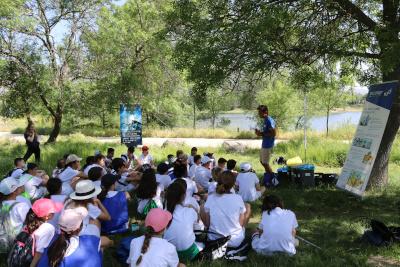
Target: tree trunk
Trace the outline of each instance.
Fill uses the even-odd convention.
[[[398,88],[396,94],[393,104],[383,136],[376,158],[372,169],[368,185],[368,188],[375,187],[381,188],[388,184],[388,167],[391,150],[394,141],[400,125],[400,88]],[[397,72],[390,75],[384,75],[384,81],[399,80],[400,76],[400,67]]]
[[[194,102],[193,103],[193,129],[196,129],[196,106]]]
[[[54,115],[54,123],[53,128],[46,143],[54,143],[56,140],[60,132],[61,128],[62,117],[62,113],[58,112],[57,113],[55,117]]]
[[[326,137],[328,137],[329,133],[329,121],[330,111],[331,110],[327,109],[326,120]]]

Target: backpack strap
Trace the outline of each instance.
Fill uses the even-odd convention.
[[[10,205],[3,205],[3,203],[0,204],[0,208],[2,212],[3,210],[3,209],[8,212],[10,212],[14,207],[15,206],[21,202],[14,201],[16,202],[14,202]]]

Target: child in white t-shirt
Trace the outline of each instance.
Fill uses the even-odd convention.
[[[253,171],[251,166],[250,163],[242,163],[240,166],[241,171],[236,178],[236,186],[238,190],[238,194],[242,196],[243,200],[246,202],[253,202],[260,198],[265,189],[260,186],[258,177],[257,176]]]
[[[10,177],[17,179],[21,177],[24,171],[25,166],[25,162],[23,158],[15,158],[14,160],[14,164],[15,168],[7,175]]]
[[[20,178],[21,181],[24,181],[25,185],[25,192],[24,196],[28,198],[33,201],[40,198],[44,197],[44,196],[47,192],[46,185],[49,178],[43,171],[38,171],[38,166],[34,163],[28,163],[27,166],[27,170]]]
[[[47,183],[46,188],[47,188],[48,194],[46,197],[57,203],[64,204],[69,196],[63,195],[61,194],[62,188],[62,183],[60,179],[58,178],[50,178]],[[59,212],[60,213],[55,213],[53,217],[49,222],[51,224],[56,228],[57,231],[58,227],[58,220],[61,213]]]
[[[199,216],[196,210],[193,207],[184,205],[186,188],[180,183],[175,182],[170,185],[167,191],[166,198],[166,209],[174,216],[171,223],[165,232],[164,237],[167,240],[175,246],[181,262],[187,262],[193,260],[204,247],[203,245],[195,242],[196,237],[194,232],[195,226],[199,220]]]
[[[77,183],[76,188],[74,192],[70,194],[70,200],[66,201],[65,205],[65,209],[70,209],[83,208],[87,210],[87,215],[84,219],[83,224],[83,228],[81,234],[84,235],[85,233],[86,227],[89,223],[90,219],[103,221],[107,221],[111,220],[111,217],[107,210],[103,205],[100,200],[95,197],[101,192],[101,187],[95,186],[93,182],[89,180],[82,180]]]
[[[249,204],[245,204],[240,195],[232,194],[231,191],[235,183],[235,176],[229,171],[224,171],[220,176],[220,181],[217,186],[215,194],[209,195],[205,204],[202,216],[203,221],[206,227],[209,227],[210,231],[226,236],[232,236],[228,243],[229,247],[234,248],[239,247],[245,239],[245,227],[249,220],[251,212]],[[220,237],[209,233],[209,237],[212,241]]]
[[[214,167],[216,168],[213,168],[211,173],[212,175],[212,182],[209,183],[208,192],[209,195],[215,193],[217,185],[220,180],[219,178],[223,171],[224,170],[219,167]]]
[[[116,191],[124,191],[129,192],[135,189],[139,183],[142,175],[135,171],[129,170],[128,169],[125,162],[122,158],[114,158],[111,163],[112,169],[111,173],[115,175],[119,175],[120,177],[116,185]]]
[[[80,158],[74,154],[69,154],[65,162],[65,167],[63,171],[58,175],[58,178],[63,182],[62,187],[62,194],[69,196],[74,190],[76,184],[80,179],[81,178],[87,178],[87,177],[84,173],[80,171],[81,167],[80,161],[81,163],[82,158]]]
[[[87,168],[84,168],[84,174],[87,176],[89,176],[89,173],[91,169],[96,167],[102,169],[102,175],[108,174],[107,173],[107,172],[105,164],[105,156],[101,154],[98,154],[93,157],[93,163],[85,167]]]
[[[168,164],[164,163],[160,163],[157,167],[156,181],[166,189],[168,188],[172,181],[170,176],[168,174],[169,167]]]
[[[200,165],[201,167],[201,155],[195,155],[193,158],[193,162],[190,167],[189,170],[189,172],[188,177],[193,180],[195,177],[196,170]]]
[[[145,220],[145,226],[147,227],[147,231],[145,235],[134,239],[131,241],[129,257],[128,256],[127,263],[132,267],[141,266],[139,267],[154,266],[166,267],[185,266],[179,264],[179,260],[176,248],[173,244],[162,238],[164,232],[172,217],[171,213],[155,207],[154,209],[150,210]]]
[[[141,180],[137,189],[136,188],[136,193],[138,200],[138,205],[137,212],[142,216],[146,216],[151,209],[156,207],[163,208],[162,192],[165,191],[163,187],[157,183],[155,173],[153,169],[147,169],[143,174]]]
[[[144,165],[147,164],[151,166],[154,166],[154,162],[153,157],[149,154],[149,150],[148,146],[143,146],[142,149],[142,153],[139,157],[139,161],[138,159],[140,165]]]
[[[12,235],[15,235],[21,231],[24,222],[27,214],[30,209],[30,205],[25,201],[18,200],[17,198],[20,194],[24,192],[24,184],[12,177],[8,177],[3,179],[0,183],[0,197],[1,203],[0,208],[6,210],[10,213],[10,221],[13,228],[13,232]]]
[[[55,169],[53,169],[52,174],[52,178],[58,178],[59,174],[62,172],[65,167],[65,160],[64,158],[57,160],[57,164]]]
[[[252,243],[252,247],[257,253],[269,256],[276,252],[283,252],[289,255],[296,255],[296,244],[299,242],[295,239],[296,229],[298,226],[297,220],[295,215],[292,211],[283,209],[283,205],[281,199],[273,195],[264,197],[262,208],[262,218],[257,231],[253,236]]]
[[[57,203],[51,200],[46,198],[42,198],[34,202],[31,209],[28,213],[25,220],[23,231],[34,236],[34,256],[30,266],[36,266],[40,259],[44,251],[49,245],[55,234],[55,227],[47,221],[52,219],[53,215],[61,211],[63,207],[63,204]]]

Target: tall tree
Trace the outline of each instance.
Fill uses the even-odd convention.
[[[183,75],[175,69],[172,63],[172,46],[170,42],[162,38],[161,32],[164,28],[164,22],[161,15],[170,5],[168,1],[152,0],[129,0],[123,5],[102,9],[96,21],[96,27],[82,35],[89,50],[88,58],[91,63],[87,71],[95,83],[95,90],[90,93],[89,103],[95,103],[94,108],[108,112],[114,110],[119,103],[129,104],[140,103],[143,109],[143,116],[146,122],[163,126],[174,126],[184,113],[182,111],[182,101],[188,94],[187,86],[184,82]]]
[[[220,83],[235,73],[244,71],[248,72],[267,71],[285,66],[298,66],[311,64],[321,58],[329,57],[335,60],[347,61],[357,68],[361,77],[371,82],[395,80],[400,80],[400,59],[397,55],[400,47],[400,22],[399,1],[385,0],[356,1],[346,0],[284,0],[280,1],[270,0],[240,1],[212,0],[199,1],[191,0],[177,0],[173,10],[168,17],[171,35],[176,39],[177,65],[189,69],[189,78],[205,91],[209,86]],[[388,180],[388,161],[392,145],[400,124],[400,93],[398,91],[371,174],[370,185],[384,186]],[[368,71],[360,67],[362,63],[370,67]]]
[[[104,1],[98,0],[82,0],[72,1],[56,0],[52,1],[44,0],[15,1],[12,6],[8,0],[4,3],[8,10],[0,14],[0,57],[5,60],[15,62],[26,75],[32,77],[33,81],[31,84],[33,93],[25,95],[29,102],[31,96],[38,96],[42,104],[50,114],[53,119],[53,128],[47,142],[54,142],[59,134],[66,104],[74,101],[71,92],[76,89],[76,82],[81,76],[83,65],[83,53],[80,38],[83,29],[91,23],[93,16]],[[39,62],[47,71],[48,78],[44,80],[37,73],[31,63],[26,61],[21,52],[27,48],[32,52],[39,52]]]

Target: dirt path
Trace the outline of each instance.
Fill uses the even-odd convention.
[[[221,146],[225,142],[230,142],[243,145],[249,148],[261,148],[261,139],[217,139],[195,138],[152,138],[143,138],[143,144],[151,146],[162,146],[166,142],[174,144],[184,144],[191,147],[195,146],[198,147],[217,147]],[[24,142],[24,138],[22,134],[12,134],[9,132],[0,132],[0,139],[7,140],[14,142]],[[102,143],[119,143],[121,138],[117,137],[94,137],[92,138]],[[40,140],[46,140],[46,136],[39,136]],[[287,140],[276,140],[276,143],[283,142]]]

